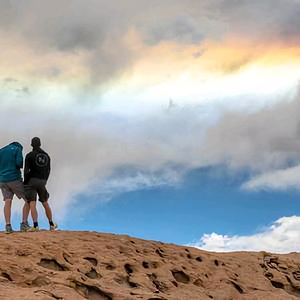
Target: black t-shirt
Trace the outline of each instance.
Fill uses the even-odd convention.
[[[25,161],[24,178],[24,184],[27,184],[31,178],[35,178],[44,180],[48,180],[50,173],[50,158],[48,154],[43,150],[40,148],[36,148],[26,155]]]

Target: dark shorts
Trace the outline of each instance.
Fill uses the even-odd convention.
[[[25,192],[26,200],[29,202],[38,200],[37,199],[37,194],[39,197],[39,201],[43,203],[43,202],[47,202],[49,197],[49,194],[46,188],[46,184],[47,182],[48,181],[35,178],[31,178],[28,184],[28,185],[23,186],[25,187]]]
[[[14,194],[15,195],[20,199],[25,199],[25,194],[23,182],[19,180],[15,180],[17,181],[8,182],[4,183],[5,182],[0,182],[0,188],[2,192],[4,200],[13,199]]]

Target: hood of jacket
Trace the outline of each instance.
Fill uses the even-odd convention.
[[[23,150],[23,146],[19,143],[17,142],[13,142],[9,144],[12,145],[13,145],[19,148],[20,148],[21,152]]]

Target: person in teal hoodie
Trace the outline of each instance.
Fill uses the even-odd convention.
[[[21,168],[23,168],[23,156],[22,152],[23,148],[21,144],[17,142],[13,142],[8,145],[0,149],[0,188],[2,192],[5,203],[4,208],[4,213],[6,224],[5,233],[11,233],[13,232],[11,224],[11,208],[13,196],[16,195],[20,199],[24,199],[25,202],[23,207],[23,211],[21,227],[21,231],[27,231],[30,227],[27,222],[30,209],[29,203],[26,199],[25,195],[24,186],[22,180]]]

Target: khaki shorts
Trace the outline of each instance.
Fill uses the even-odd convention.
[[[3,183],[5,182],[0,182],[0,188],[2,192],[4,200],[4,201],[8,199],[13,199],[14,194],[15,195],[20,199],[25,199],[25,195],[24,186],[22,181],[17,180],[15,181],[9,182]]]
[[[39,197],[39,201],[43,203],[44,202],[48,201],[49,195],[48,190],[47,192],[46,185],[47,182],[48,181],[35,178],[31,178],[28,184],[24,186],[26,199],[29,202],[38,200],[37,199],[37,194]]]

